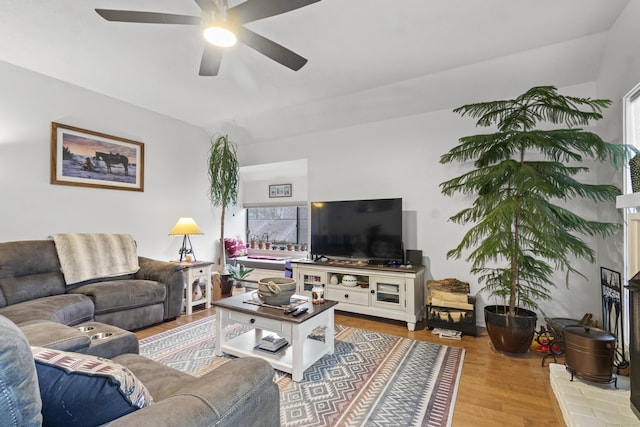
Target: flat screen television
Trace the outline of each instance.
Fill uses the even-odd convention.
[[[403,259],[402,225],[402,198],[397,198],[386,199],[312,202],[310,216],[311,239],[310,244],[311,253],[316,257],[323,256],[330,258],[352,258],[360,260],[393,261],[401,263]]]

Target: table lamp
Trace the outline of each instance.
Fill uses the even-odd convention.
[[[196,260],[195,255],[193,251],[189,235],[198,235],[203,234],[193,219],[194,218],[180,218],[169,234],[170,236],[183,235],[182,247],[179,249],[180,259],[180,263],[185,259],[187,255],[192,255],[195,262]]]

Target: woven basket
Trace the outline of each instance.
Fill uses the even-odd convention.
[[[263,278],[258,283],[258,296],[263,300],[265,304],[272,305],[288,305],[292,296],[295,292],[296,288],[296,282],[293,278],[275,277],[270,278]]]

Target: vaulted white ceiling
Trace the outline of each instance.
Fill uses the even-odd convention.
[[[494,82],[568,85],[595,80],[608,31],[630,0],[324,0],[292,12],[247,24],[250,29],[285,46],[308,59],[308,63],[297,73],[240,44],[225,52],[218,77],[199,77],[198,70],[204,42],[198,26],[188,26],[107,22],[95,13],[94,8],[136,10],[195,15],[201,12],[194,0],[2,0],[0,16],[0,60],[4,61],[203,127],[209,133],[233,130],[239,143],[269,140],[336,127],[450,107],[482,93],[481,86]],[[230,7],[241,2],[229,0]]]

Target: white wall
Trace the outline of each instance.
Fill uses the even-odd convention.
[[[130,233],[137,240],[140,255],[169,260],[175,258],[182,239],[167,235],[180,216],[192,216],[206,235],[191,238],[198,259],[214,259],[214,241],[219,235],[219,212],[211,207],[208,198],[207,154],[210,138],[200,129],[184,123],[0,61],[0,195],[0,241],[31,239],[44,239],[53,234],[63,232],[101,232]],[[50,165],[50,125],[52,121],[139,141],[145,144],[145,190],[139,192],[53,185],[49,183]]]
[[[448,218],[467,206],[468,201],[461,196],[451,198],[441,195],[439,183],[463,173],[463,169],[455,165],[444,166],[439,163],[440,156],[456,144],[459,137],[479,132],[472,121],[461,118],[450,110],[442,111],[369,124],[304,136],[271,144],[256,144],[241,152],[246,163],[272,160],[273,153],[287,153],[295,159],[305,155],[309,160],[309,200],[336,200],[399,197],[403,197],[403,211],[415,212],[415,249],[421,249],[428,267],[427,278],[441,279],[451,277],[470,282],[473,295],[480,290],[476,279],[469,274],[469,265],[463,260],[447,259],[446,253],[457,245],[467,228],[450,222]],[[558,275],[558,285],[552,302],[543,304],[544,313],[552,317],[581,317],[587,310],[599,316],[599,267],[580,261],[580,271],[586,271],[588,282],[575,276],[569,289],[565,288],[563,275]],[[578,209],[595,220],[597,210],[589,203]],[[579,88],[583,96],[593,96],[593,85],[584,85]],[[478,295],[481,307],[487,302],[483,295]],[[478,321],[483,324],[482,313],[479,309]],[[540,312],[541,325],[544,318]]]
[[[640,83],[640,53],[637,47],[637,43],[640,38],[640,2],[630,1],[610,32],[607,41],[605,53],[602,59],[597,81],[597,97],[611,99],[613,103],[610,109],[613,114],[608,115],[601,127],[601,134],[612,141],[623,142],[623,97]],[[626,265],[624,261],[625,255],[637,255],[634,251],[626,254],[624,236],[621,232],[613,245],[601,244],[599,252],[601,265],[607,267],[612,264],[612,269],[620,272],[623,277],[623,285],[636,272],[632,269],[638,265],[638,259],[632,260]],[[630,181],[624,182],[622,173],[616,173],[615,178],[619,186],[625,186],[630,193]],[[611,175],[611,171],[600,171],[601,180]],[[627,322],[625,328],[627,336],[630,330]],[[628,316],[628,304],[625,305],[626,316]],[[625,214],[618,211],[617,216]],[[638,227],[631,227],[636,232]],[[629,343],[628,335],[625,342]],[[631,269],[625,272],[625,267]]]
[[[422,249],[428,267],[427,278],[455,277],[470,282],[472,294],[480,291],[476,279],[470,275],[466,261],[446,259],[446,252],[456,246],[465,231],[464,227],[448,222],[448,218],[468,204],[462,197],[446,198],[440,192],[438,184],[462,173],[462,169],[452,165],[445,167],[439,163],[439,157],[453,147],[461,136],[482,132],[472,121],[454,114],[451,110],[463,103],[511,97],[532,86],[545,84],[556,85],[561,93],[589,97],[612,97],[617,101],[628,89],[622,90],[628,80],[629,89],[635,85],[632,75],[640,77],[640,73],[621,71],[628,63],[638,64],[640,52],[633,49],[632,41],[640,39],[640,27],[635,27],[625,18],[640,16],[640,4],[631,4],[616,26],[613,39],[607,40],[607,66],[603,66],[597,83],[616,88],[603,90],[592,81],[574,82],[570,85],[564,80],[544,75],[542,81],[524,81],[516,71],[526,62],[527,52],[452,71],[460,78],[458,87],[451,90],[453,99],[461,102],[439,111],[348,127],[337,127],[332,130],[240,147],[241,164],[246,165],[308,157],[309,200],[327,200],[402,197],[405,211],[416,211],[416,249]],[[620,235],[607,241],[593,240],[591,246],[612,256],[613,260],[601,253],[596,263],[576,262],[575,267],[588,278],[575,277],[566,288],[563,274],[557,275],[557,287],[553,292],[553,301],[541,304],[544,311],[538,314],[542,325],[545,316],[581,318],[588,311],[599,319],[601,314],[599,270],[600,265],[616,268],[622,265],[621,254],[607,249],[620,247]],[[578,201],[577,211],[594,220],[602,217],[618,221],[613,205],[604,207]],[[608,168],[595,165],[593,182],[621,185],[621,175]],[[614,141],[619,137],[619,129],[611,133],[606,121],[600,128],[604,138]],[[619,108],[611,108],[604,114],[615,123],[621,113]],[[487,302],[484,295],[479,295],[479,309]],[[616,39],[630,37],[630,32],[636,33],[627,43]],[[630,75],[621,81],[616,81],[621,73]],[[528,58],[533,60],[540,51],[536,49]],[[481,309],[477,321],[483,323]]]
[[[308,201],[307,176],[307,159],[300,159],[291,161],[272,163],[264,163],[259,165],[240,167],[241,182],[239,200],[244,207],[274,206],[296,206],[303,205]],[[286,197],[271,197],[270,185],[291,184],[291,194]]]
[[[285,159],[308,158],[308,186],[309,200],[340,200],[403,197],[403,211],[415,211],[416,223],[416,248],[422,250],[427,262],[431,267],[427,273],[428,278],[458,277],[463,280],[470,280],[467,264],[463,261],[446,261],[446,253],[462,235],[463,228],[447,221],[448,217],[464,206],[462,200],[446,199],[440,194],[438,183],[460,171],[453,167],[440,165],[439,158],[460,136],[474,131],[473,125],[447,110],[433,113],[384,121],[298,137],[273,143],[262,143],[239,148],[243,164],[254,164]],[[479,288],[473,283],[473,293]]]

